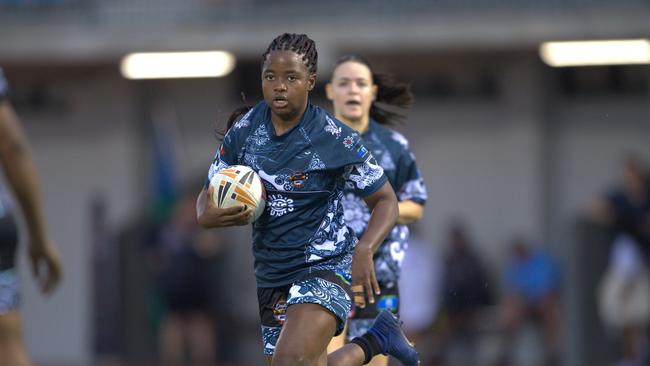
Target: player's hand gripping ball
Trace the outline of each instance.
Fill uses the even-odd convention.
[[[235,165],[222,169],[212,177],[210,183],[213,187],[213,198],[215,205],[221,208],[225,208],[244,205],[249,209],[253,210],[250,220],[251,223],[258,219],[264,211],[266,200],[266,194],[261,180],[257,173],[248,166],[240,165]]]

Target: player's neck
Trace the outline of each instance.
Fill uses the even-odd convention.
[[[285,121],[280,119],[272,119],[272,123],[275,133],[276,136],[280,136],[291,130],[293,128],[300,122],[300,119],[293,120],[289,121]]]
[[[368,129],[369,125],[369,118],[367,115],[357,120],[355,120],[347,119],[340,115],[337,115],[336,118],[338,119],[361,134],[365,133]]]
[[[304,110],[303,112],[292,116],[285,116],[284,118],[275,114],[271,114],[271,120],[275,134],[276,136],[280,136],[286,133],[292,129],[299,124],[304,115]]]

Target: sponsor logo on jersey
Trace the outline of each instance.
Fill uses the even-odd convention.
[[[285,322],[286,318],[286,314],[287,306],[285,299],[281,298],[274,304],[272,310],[274,319],[281,325]]]
[[[289,180],[294,188],[300,188],[304,187],[304,184],[307,178],[308,177],[306,173],[302,172],[296,172],[288,177]]]
[[[369,152],[367,148],[365,146],[361,145],[357,148],[357,154],[361,159],[365,159],[369,154]]]

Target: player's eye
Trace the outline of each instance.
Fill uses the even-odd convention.
[[[293,82],[297,80],[297,77],[293,75],[289,75],[287,78],[288,81]]]

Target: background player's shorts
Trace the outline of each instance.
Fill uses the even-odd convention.
[[[15,270],[12,269],[8,270],[0,271],[0,316],[9,312],[17,308],[19,304],[19,291],[18,293],[19,286]]]
[[[0,190],[0,272],[15,268],[17,246],[19,241],[16,221],[13,215],[6,208],[2,201],[2,193]]]
[[[311,303],[321,305],[335,315],[337,319],[337,335],[341,333],[343,329],[352,304],[349,283],[345,276],[330,271],[314,272],[306,278],[286,286],[274,288],[258,288],[258,297],[262,330],[262,340],[265,355],[272,355],[274,351],[283,324],[286,318],[286,311],[288,306],[296,304]]]
[[[384,309],[388,310],[395,314],[398,314],[399,308],[399,293],[397,284],[389,288],[380,283],[381,294],[379,297],[375,296],[375,303],[371,304],[366,301],[366,307],[362,309],[355,306],[349,315],[347,337],[348,341],[365,334],[372,325],[376,316]]]
[[[19,287],[15,265],[15,258],[18,241],[17,227],[13,216],[6,208],[6,207],[0,199],[0,316],[17,308],[19,304],[19,295],[18,291]]]

